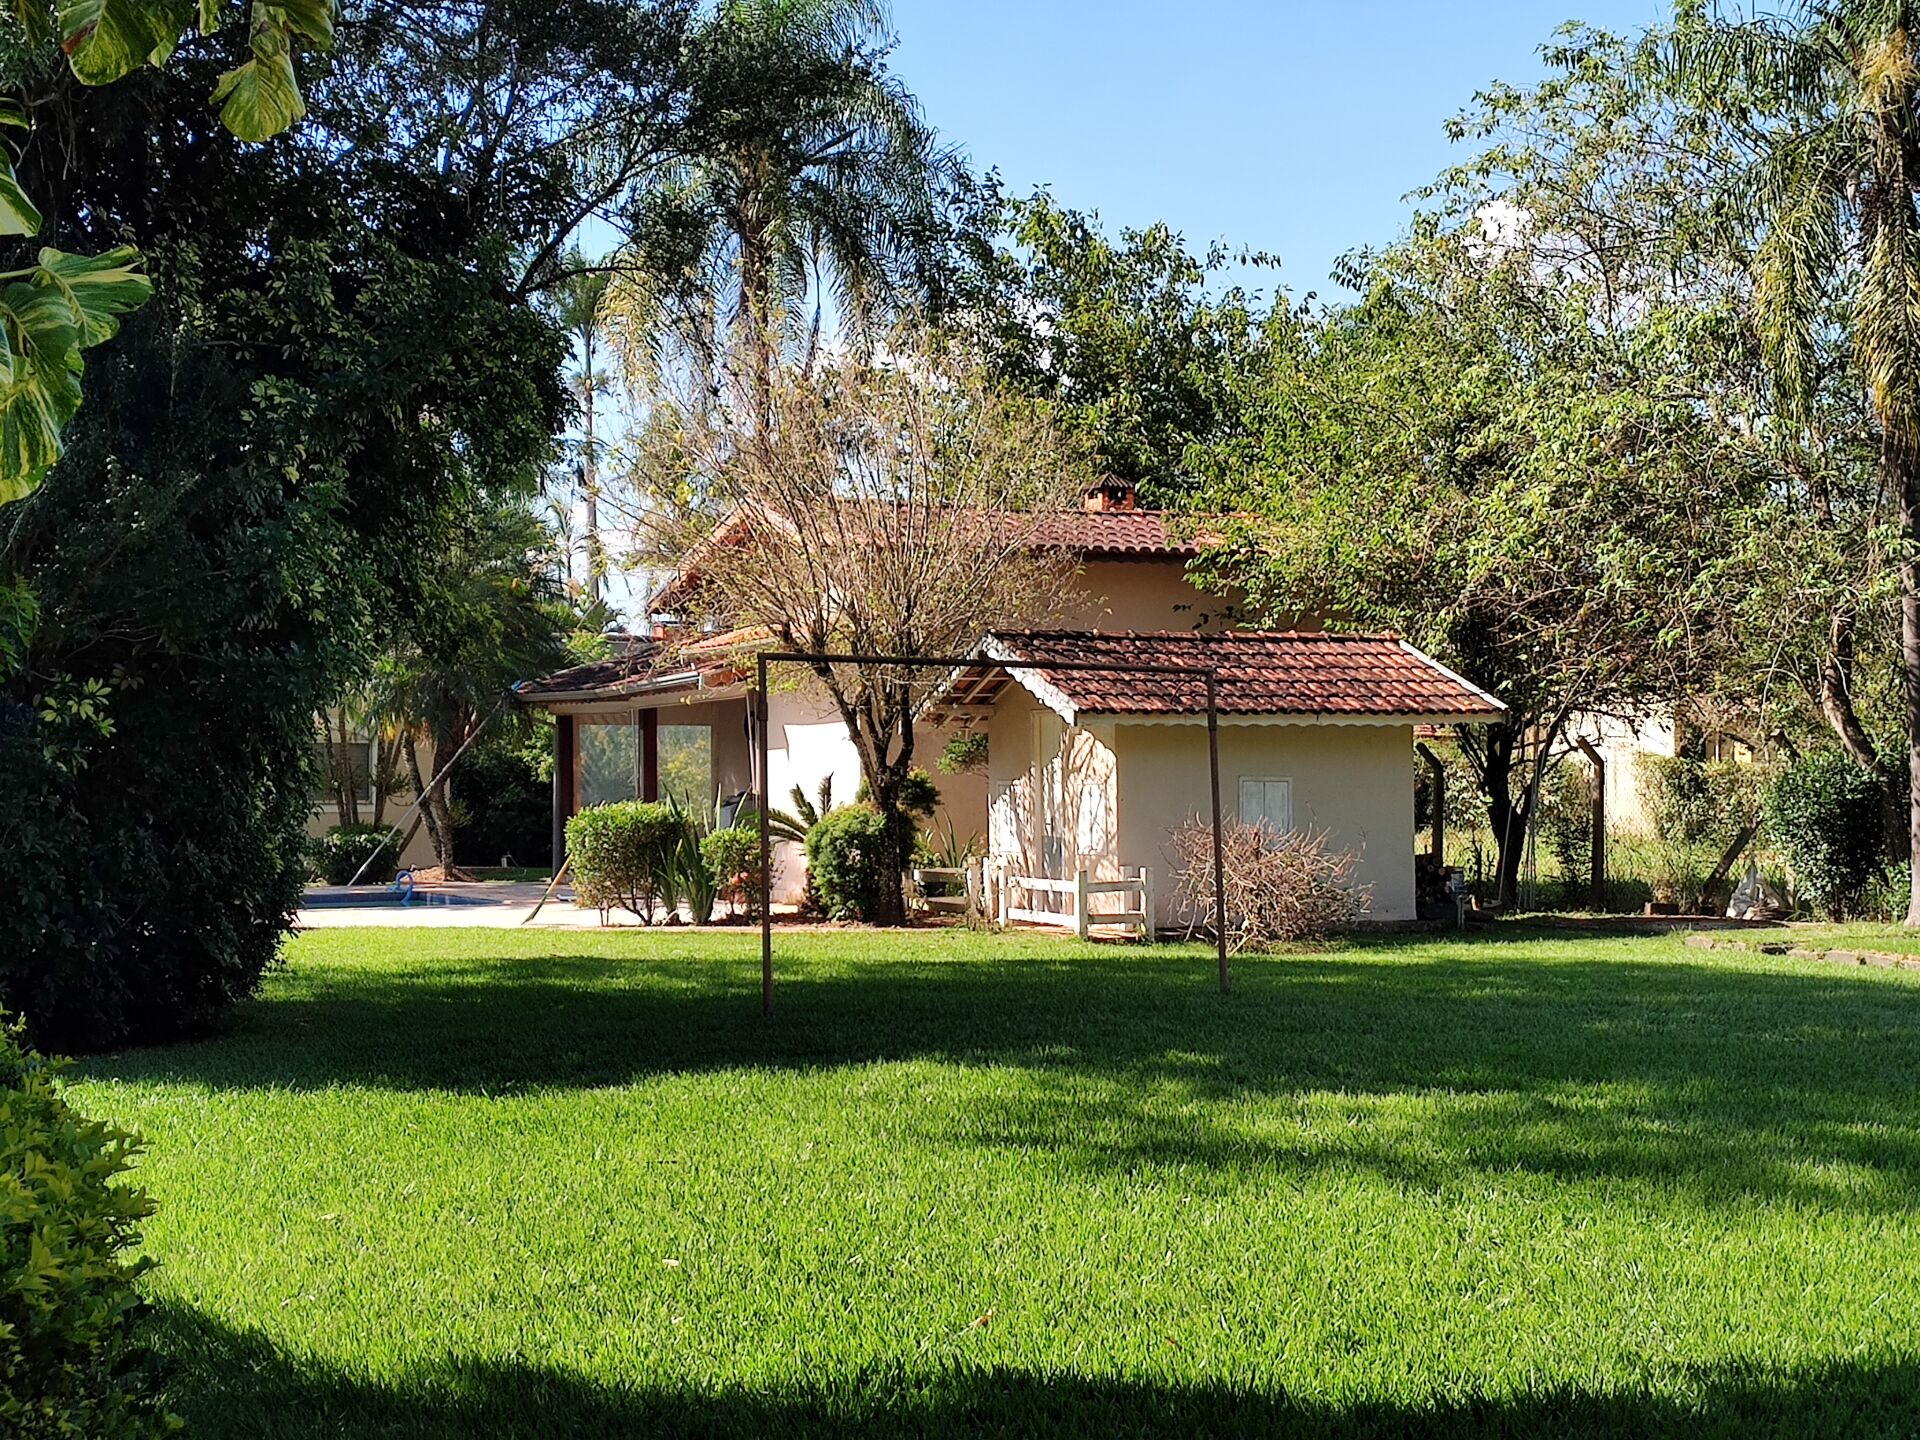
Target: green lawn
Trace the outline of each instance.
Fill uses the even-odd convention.
[[[1817,949],[1864,950],[1909,955],[1920,954],[1920,931],[1907,929],[1903,926],[1869,922],[1850,922],[1841,924],[1798,924],[1745,933],[1737,937],[1753,943],[1775,943]]]
[[[1676,938],[1584,939],[1567,933],[1388,942],[1332,953],[1241,961],[1233,995],[1214,991],[1208,955],[945,933],[783,936],[779,1015],[760,1019],[754,936],[414,930],[310,933],[222,1039],[95,1060],[78,1071],[79,1102],[146,1132],[145,1179],[162,1204],[148,1231],[163,1342],[181,1368],[177,1403],[195,1436],[1026,1434],[1912,1435],[1920,1431],[1920,976],[1684,949]]]

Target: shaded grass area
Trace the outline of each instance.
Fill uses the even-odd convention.
[[[1388,939],[1331,953],[1241,961],[1233,995],[1217,995],[1204,950],[1090,947],[1034,936],[824,934],[782,937],[779,1013],[761,1021],[753,936],[432,930],[314,932],[220,1039],[99,1059],[79,1071],[82,1103],[147,1133],[160,1335],[180,1366],[178,1407],[203,1435],[944,1434],[1916,1434],[1920,1425],[1912,1316],[1920,1299],[1919,977],[1683,949],[1678,940],[1503,931],[1485,939]]]

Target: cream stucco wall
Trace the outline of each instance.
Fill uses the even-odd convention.
[[[1059,624],[1062,628],[1147,631],[1228,629],[1237,619],[1229,600],[1199,591],[1186,577],[1184,563],[1176,560],[1086,561],[1079,568],[1072,593],[1065,599]]]
[[[790,806],[790,791],[797,783],[810,800],[816,800],[821,781],[830,776],[835,804],[852,803],[862,781],[858,754],[830,700],[803,691],[778,689],[768,697],[770,795],[776,809]],[[936,766],[950,730],[922,725],[915,729],[915,764],[929,772],[940,788],[941,802],[933,823],[951,826],[961,839],[986,832],[986,777],[976,774],[946,775]],[[797,846],[787,842],[777,847],[772,888],[777,901],[797,902],[804,888],[804,860]]]
[[[1236,816],[1242,776],[1290,780],[1294,826],[1328,831],[1331,844],[1358,852],[1357,882],[1372,886],[1371,918],[1384,921],[1414,918],[1413,741],[1411,725],[1226,724],[1219,729],[1222,814]],[[1121,863],[1154,865],[1157,874],[1168,874],[1167,833],[1182,821],[1209,811],[1207,745],[1204,724],[1116,725],[1114,747],[1119,763],[1118,838]],[[1158,886],[1164,913],[1171,882]]]

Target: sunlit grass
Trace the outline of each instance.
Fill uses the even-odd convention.
[[[1920,1309],[1920,977],[1559,933],[1380,942],[1330,953],[1243,961],[1223,998],[1204,950],[1083,947],[1043,937],[830,933],[781,937],[779,1011],[761,1019],[754,936],[426,930],[314,932],[221,1039],[95,1060],[78,1073],[81,1104],[146,1132],[159,1322],[191,1433],[204,1436],[1031,1433],[1913,1434],[1920,1425],[1913,1317]]]

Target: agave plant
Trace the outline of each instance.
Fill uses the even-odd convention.
[[[670,906],[679,900],[686,903],[693,924],[710,924],[718,895],[719,884],[703,852],[703,840],[712,826],[695,813],[684,810],[671,797],[667,803],[673,817],[673,824],[665,842],[664,871]]]

